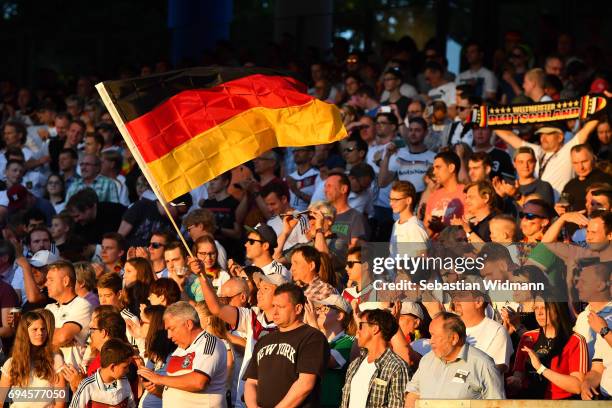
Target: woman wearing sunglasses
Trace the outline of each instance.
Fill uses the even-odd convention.
[[[37,312],[26,312],[20,320],[15,339],[12,355],[2,367],[0,382],[0,401],[5,401],[4,393],[13,388],[14,395],[20,394],[19,389],[24,391],[28,388],[38,388],[43,387],[51,391],[51,396],[58,399],[47,402],[35,402],[31,400],[26,400],[22,402],[13,402],[10,406],[14,408],[22,407],[26,408],[62,408],[66,406],[65,381],[63,377],[57,374],[54,368],[54,356],[47,324],[43,316]],[[63,394],[65,398],[58,398]]]

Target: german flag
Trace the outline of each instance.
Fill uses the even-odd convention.
[[[275,147],[302,146],[331,143],[347,136],[337,108],[306,94],[306,87],[293,75],[284,71],[256,68],[212,68],[204,67],[177,71],[141,78],[103,82],[96,86],[103,100],[141,168],[154,188],[167,202],[188,192],[228,170],[250,160]]]

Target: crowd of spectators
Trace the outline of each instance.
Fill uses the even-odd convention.
[[[589,93],[610,97],[609,74],[565,35],[560,36],[556,54],[535,55],[516,33],[509,33],[488,64],[482,47],[472,40],[463,46],[465,71],[449,73],[442,49],[432,40],[419,52],[409,38],[387,43],[377,56],[351,50],[338,38],[330,55],[306,63],[284,60],[283,67],[306,75],[310,94],[339,107],[349,137],[334,144],[273,149],[161,207],[92,85],[101,78],[82,75],[74,88],[32,89],[0,80],[2,138],[0,142],[0,400],[9,389],[45,387],[68,390],[68,398],[48,402],[14,401],[12,407],[114,406],[151,407],[413,407],[418,399],[609,399],[612,392],[612,164],[612,129],[606,111],[591,118],[494,129],[467,126],[468,114],[479,105],[525,104],[579,97]],[[431,282],[483,281],[542,282],[556,291],[522,293],[504,302],[488,290],[422,291],[414,298],[383,299],[374,287],[368,242],[386,243],[391,253],[430,254],[440,250],[455,257],[485,257],[480,272],[441,268],[426,278]],[[142,75],[166,72],[168,63],[142,66]],[[192,253],[182,244],[168,217],[175,220]]]

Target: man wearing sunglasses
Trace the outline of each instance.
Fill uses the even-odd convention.
[[[552,209],[548,203],[541,199],[534,199],[526,202],[523,206],[522,211],[519,211],[520,227],[523,237],[523,242],[530,243],[535,243],[541,241],[543,236],[551,222],[552,214]]]
[[[245,244],[246,252],[246,257],[251,261],[252,265],[259,267],[267,275],[276,273],[282,275],[287,281],[291,281],[291,273],[285,266],[273,259],[274,250],[277,246],[277,236],[273,229],[268,224],[259,224],[253,228],[244,226],[248,233]]]
[[[391,340],[398,330],[399,326],[395,318],[389,311],[380,309],[362,311],[359,315],[357,337],[358,345],[362,350],[361,355],[352,362],[347,369],[346,380],[343,390],[341,408],[359,406],[373,408],[404,408],[404,391],[409,377],[407,364],[396,354],[392,351],[389,345]]]
[[[172,240],[168,233],[161,231],[154,231],[151,236],[148,246],[148,251],[154,272],[156,275],[157,279],[164,277],[165,278],[169,277],[164,256],[164,252],[165,246]]]

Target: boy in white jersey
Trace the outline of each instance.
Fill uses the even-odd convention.
[[[84,408],[90,406],[101,407],[117,407],[136,408],[136,403],[126,376],[134,353],[132,346],[118,339],[109,339],[105,343],[101,351],[101,367],[95,373],[81,382],[73,397],[70,408]]]

